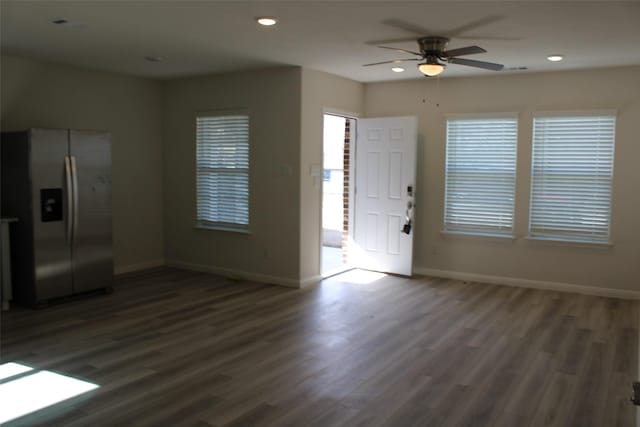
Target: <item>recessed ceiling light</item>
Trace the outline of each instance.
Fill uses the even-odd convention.
[[[554,55],[550,55],[546,58],[550,61],[555,62],[557,62],[561,61],[565,58],[561,55],[555,54]]]
[[[404,72],[405,70],[404,68],[400,67],[392,67],[391,69],[392,71],[397,73]]]
[[[267,26],[272,26],[276,24],[277,23],[277,19],[273,17],[260,17],[256,18],[256,20],[260,25]]]

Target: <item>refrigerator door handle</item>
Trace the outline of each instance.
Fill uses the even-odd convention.
[[[72,237],[74,241],[77,235],[78,223],[78,177],[77,173],[76,160],[75,156],[70,156],[71,164],[71,172],[73,183],[73,190],[72,194],[73,198],[73,222],[72,220],[73,228],[73,232]]]
[[[65,194],[66,196],[66,205],[67,210],[66,221],[66,242],[70,245],[72,240],[73,224],[74,213],[73,206],[73,196],[74,190],[72,182],[71,169],[71,162],[69,156],[65,156],[64,163],[65,161],[65,172],[66,190]]]

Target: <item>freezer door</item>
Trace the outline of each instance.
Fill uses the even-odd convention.
[[[73,178],[76,189],[74,203],[75,211],[72,256],[75,293],[111,286],[113,273],[111,177],[111,142],[109,133],[98,131],[72,131],[70,135],[70,153],[72,162]]]
[[[65,171],[65,159],[68,155],[68,131],[53,129],[31,129],[30,134],[31,207],[33,226],[35,285],[35,299],[39,301],[72,294],[71,245],[69,230],[70,225],[69,198],[71,193],[67,185],[67,171]]]

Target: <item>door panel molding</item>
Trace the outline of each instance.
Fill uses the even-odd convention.
[[[413,200],[415,193],[416,162],[417,152],[417,117],[390,117],[382,118],[359,119],[356,146],[356,161],[355,242],[356,266],[366,269],[402,275],[411,276],[412,272],[413,240],[413,223],[408,234],[403,232],[406,220],[407,213],[412,214]]]

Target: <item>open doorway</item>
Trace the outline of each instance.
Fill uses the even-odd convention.
[[[353,163],[352,134],[355,134],[355,119],[333,114],[324,114],[323,151],[322,224],[321,273],[325,277],[347,270],[349,263],[349,243],[352,232],[350,225],[352,216],[351,212],[352,202],[352,167]]]

